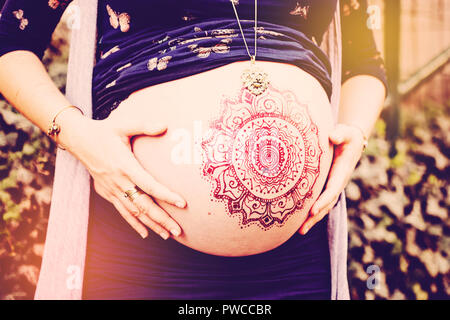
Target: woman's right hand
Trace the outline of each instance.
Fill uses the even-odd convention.
[[[80,114],[76,116],[75,112],[67,112],[61,123],[62,128],[59,138],[62,144],[77,158],[82,162],[89,172],[93,179],[95,190],[98,194],[113,204],[124,219],[144,238],[149,235],[146,226],[166,239],[170,236],[169,232],[178,237],[181,233],[181,227],[159,206],[154,202],[153,197],[181,208],[186,206],[185,200],[180,196],[158,182],[143,168],[135,157],[131,149],[130,138],[135,135],[159,136],[167,132],[167,125],[150,121],[143,117],[129,117],[117,116],[120,106],[109,115],[105,120],[93,120]],[[135,185],[145,192],[138,196],[132,201],[124,195],[126,190],[132,189]]]

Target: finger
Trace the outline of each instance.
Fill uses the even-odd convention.
[[[127,200],[126,202],[125,200],[125,206],[129,208],[128,210],[133,213],[131,214],[154,232],[159,235],[165,240],[167,240],[170,235],[169,232],[160,225],[154,221],[142,210],[135,204],[131,201]],[[143,194],[139,196],[144,196],[144,194]]]
[[[311,215],[312,217],[319,216],[319,217],[325,215],[330,212],[330,210],[334,207],[337,202],[337,201],[339,198],[339,194],[338,194],[324,207],[316,214],[315,215]]]
[[[172,191],[168,188],[157,181],[143,168],[130,151],[129,155],[126,167],[127,168],[126,173],[129,179],[132,181],[147,194],[155,198],[176,206],[180,208],[186,208],[186,201],[179,195]]]
[[[117,193],[116,197],[120,199],[129,212],[130,212],[137,218],[153,231],[161,236],[165,241],[170,235],[168,230],[172,230],[172,234],[176,236],[181,235],[181,230],[176,223],[172,224],[166,224],[167,230],[161,225],[154,221],[148,213],[154,210],[161,210],[165,213],[153,200],[153,199],[146,194],[140,190],[136,197],[124,197],[124,191],[121,190],[120,186],[122,186],[130,184],[130,181],[123,176],[121,177],[127,180],[122,181],[116,185],[117,189],[116,193]],[[146,202],[146,198],[148,199]],[[138,199],[143,198],[145,199]]]
[[[133,215],[135,217],[153,231],[161,236],[165,241],[170,236],[169,232],[162,226],[157,223],[150,218],[146,212],[147,210],[141,209],[140,204],[139,206],[134,202],[140,197],[149,197],[143,193],[139,194],[134,200],[129,199],[124,201],[124,204]]]
[[[314,215],[310,215],[302,225],[299,230],[299,234],[305,235],[311,228],[325,217],[335,205],[338,199],[338,197],[336,197],[328,206],[321,210],[318,214]]]
[[[152,198],[147,195],[143,194],[134,200],[134,204],[138,207],[141,212],[151,220],[156,223],[162,227],[164,231],[168,230],[175,236],[179,236],[181,233],[181,227],[171,218],[169,214],[156,204]]]
[[[350,149],[344,150],[339,151],[335,153],[334,160],[331,166],[325,189],[318,198],[312,206],[311,211],[313,215],[318,213],[322,209],[326,206],[337,196],[338,196],[345,187],[353,172],[355,166],[352,155],[352,151]]]
[[[331,204],[334,200],[341,192],[344,188],[343,186],[341,187],[334,185],[335,186],[331,186],[324,191],[313,205],[310,211],[312,216],[318,215],[319,213]],[[343,182],[342,185],[344,185]]]
[[[313,205],[310,211],[312,215],[317,215],[324,208],[331,203],[336,196],[339,195],[344,188],[347,177],[346,177],[349,173],[346,168],[341,168],[340,164],[334,164],[331,169],[326,187],[324,191],[320,195]]]
[[[139,219],[148,226],[151,230],[157,234],[158,234],[165,240],[169,239],[170,233],[160,225],[151,219],[144,213],[140,213],[139,217],[138,215],[138,219]]]
[[[155,223],[144,214],[143,211],[138,208],[131,199],[121,199],[121,201],[124,206],[127,210],[129,212],[137,219],[142,222],[142,223],[165,239],[169,236],[166,236],[168,232],[164,230],[161,226],[157,226],[156,223]]]
[[[326,212],[324,210],[320,215],[310,216],[308,218],[303,224],[299,230],[299,233],[303,235],[304,235],[318,222],[326,215]]]
[[[127,209],[121,201],[116,198],[114,198],[111,202],[119,212],[124,219],[130,224],[130,226],[140,234],[142,238],[146,238],[148,236],[148,232],[144,225],[135,217]]]

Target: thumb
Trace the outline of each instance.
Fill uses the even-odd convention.
[[[162,123],[150,121],[133,117],[128,119],[128,121],[121,121],[119,127],[120,133],[127,136],[142,135],[156,136],[164,134],[167,130],[167,125]]]
[[[329,137],[330,141],[334,144],[338,145],[348,141],[350,137],[349,132],[347,126],[342,124],[339,124],[330,132]]]
[[[168,129],[167,125],[162,123],[151,122],[149,123],[145,123],[143,128],[142,133],[143,134],[151,136],[156,136],[164,134],[167,130]]]

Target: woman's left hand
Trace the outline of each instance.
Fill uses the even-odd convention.
[[[334,155],[332,164],[329,173],[325,189],[313,205],[310,210],[308,217],[299,229],[299,233],[304,235],[332,209],[336,203],[341,193],[344,189],[349,181],[362,153],[364,145],[364,139],[362,131],[355,126],[343,124],[337,124],[333,131],[329,134],[329,139],[334,145]]]

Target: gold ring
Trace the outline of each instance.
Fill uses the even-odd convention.
[[[137,188],[137,186],[134,186],[133,189],[126,190],[124,196],[129,198],[132,201],[134,201],[138,196],[142,194],[142,191]]]

